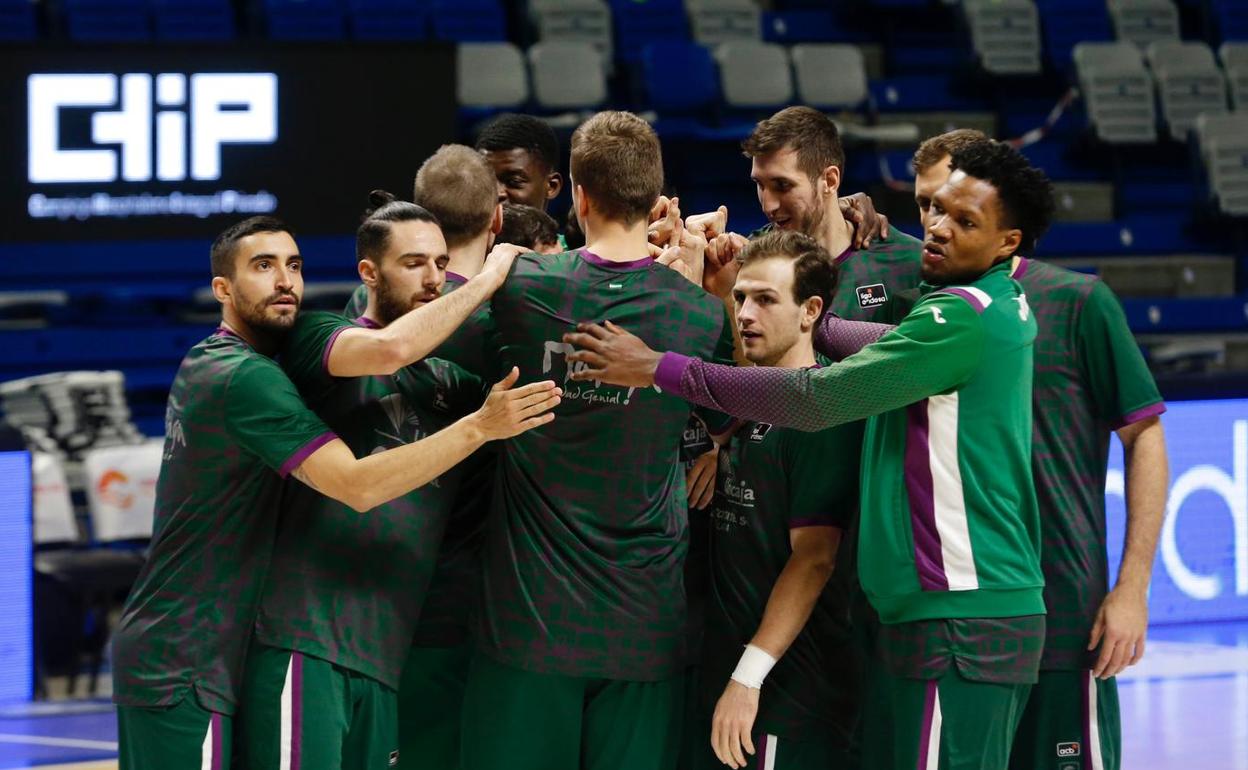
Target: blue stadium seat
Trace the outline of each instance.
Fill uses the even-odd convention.
[[[837,26],[833,11],[804,9],[789,11],[764,11],[762,19],[762,32],[764,41],[785,44],[807,42],[838,42],[847,40],[846,35]]]
[[[648,43],[671,40],[686,41],[690,39],[689,25],[682,0],[609,0],[615,39],[616,58],[629,65],[640,60],[644,48]]]
[[[1057,222],[1042,239],[1038,251],[1040,258],[1073,256],[1102,255],[1199,253],[1203,250],[1204,244],[1184,232],[1187,219],[1186,211],[1177,213],[1157,211],[1127,216],[1111,222]]]
[[[373,40],[418,40],[427,38],[429,33],[429,6],[427,0],[350,0],[349,5],[350,22],[353,35],[356,39]]]
[[[233,7],[229,0],[152,0],[155,36],[157,40],[170,41],[208,41],[231,40],[237,33]]]
[[[506,21],[504,10],[498,0],[433,0],[431,15],[434,37],[441,40],[460,42],[483,42],[507,40]]]
[[[39,36],[38,23],[36,5],[28,0],[0,0],[0,41],[14,42],[36,40]]]
[[[147,0],[66,0],[63,6],[65,13],[66,31],[71,40],[83,42],[135,42],[149,40],[151,36],[151,21]]]
[[[1223,41],[1233,40],[1238,41],[1248,41],[1248,4],[1241,0],[1209,0],[1209,10],[1217,28],[1219,39]]]
[[[698,113],[719,101],[719,93],[717,68],[709,49],[694,42],[663,41],[646,44],[641,51],[642,76],[648,105],[665,116]]]
[[[346,37],[345,10],[339,0],[265,0],[268,35],[275,40],[336,40]]]
[[[989,106],[982,93],[960,91],[955,87],[956,79],[946,75],[908,75],[870,81],[869,85],[872,96],[880,112],[955,111],[987,110]]]
[[[1173,298],[1157,299],[1123,298],[1122,303],[1130,328],[1136,333],[1242,331],[1248,328],[1248,302],[1242,296],[1221,298]]]
[[[1044,50],[1050,66],[1057,72],[1069,72],[1073,70],[1072,51],[1076,43],[1090,41],[1110,41],[1115,39],[1111,20],[1105,3],[1085,0],[1036,0],[1037,9],[1040,13]]]

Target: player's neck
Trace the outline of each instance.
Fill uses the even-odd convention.
[[[822,220],[814,237],[834,259],[850,248],[853,234],[852,226],[846,221],[840,209],[838,200],[833,193],[830,205],[825,206],[824,214]]]
[[[590,216],[585,223],[586,242],[585,249],[604,260],[615,262],[631,262],[649,255],[647,232],[647,224],[644,218],[631,225],[627,225],[614,221],[603,221]]]
[[[449,260],[446,267],[447,272],[456,274],[466,279],[471,279],[481,272],[485,259],[490,247],[491,232],[487,230],[469,242],[448,249]]]
[[[791,369],[806,368],[814,366],[816,361],[811,335],[804,335],[791,347],[773,363],[764,365]]]
[[[270,357],[274,356],[280,348],[281,339],[277,336],[251,327],[239,318],[228,305],[223,308],[223,316],[222,325],[231,332],[242,339],[257,352]]]

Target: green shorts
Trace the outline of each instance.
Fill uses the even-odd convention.
[[[396,692],[373,679],[301,653],[254,644],[248,656],[244,679],[243,703],[240,707],[240,742],[246,770],[383,770],[399,763]]]
[[[659,682],[635,682],[575,677],[531,672],[502,664],[478,653],[471,664],[463,711],[462,770],[624,770],[674,770],[679,756],[685,681],[683,674]]]
[[[879,664],[871,668],[863,720],[862,767],[878,770],[1000,770],[1007,766],[1012,740],[1032,685],[987,683],[967,680],[951,665],[939,679],[922,680],[898,677]]]
[[[232,739],[232,717],[209,711],[200,706],[194,695],[188,693],[178,704],[168,707],[155,708],[118,705],[119,770],[229,770]]]
[[[459,766],[462,708],[472,650],[471,642],[454,647],[412,647],[405,664],[398,694],[398,730],[400,756],[404,770],[456,770]]]
[[[1038,683],[1032,689],[1017,732],[1010,762],[1010,770],[1119,770],[1121,763],[1121,726],[1116,679],[1102,680],[1094,678],[1089,670],[1077,671],[1041,671]]]

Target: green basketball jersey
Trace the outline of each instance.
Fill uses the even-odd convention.
[[[862,586],[885,624],[936,618],[1006,617],[1043,614],[1038,514],[1031,469],[1031,411],[1032,349],[1037,327],[1020,287],[1008,276],[1012,265],[1002,262],[965,286],[922,286],[921,299],[896,328],[845,361],[813,371],[758,367],[733,370],[668,352],[658,367],[656,384],[700,404],[750,419],[815,431],[870,416],[864,441],[859,568]]]
[[[250,637],[261,586],[269,567],[283,478],[335,435],[306,407],[293,384],[272,359],[255,351],[242,338],[223,328],[188,351],[172,384],[166,415],[166,441],[156,491],[154,530],[149,556],[125,604],[113,641],[114,701],[125,706],[171,706],[193,691],[202,707],[225,715],[234,713],[246,646]]]
[[[568,379],[574,367],[565,357],[574,349],[561,340],[579,321],[611,319],[663,350],[669,348],[731,362],[732,335],[722,303],[676,273],[648,258],[616,264],[581,250],[553,256],[522,254],[491,302],[495,345],[504,364],[520,367],[521,383],[553,378],[565,388],[555,421],[507,441],[500,452],[500,481],[487,533],[480,646],[483,652],[505,664],[537,672],[652,682],[676,675],[683,667],[686,605],[682,579],[687,518],[683,469],[678,452],[690,408],[649,388],[623,388]],[[711,428],[726,427],[722,415]]]
[[[845,531],[856,511],[863,424],[859,422],[811,433],[751,421],[740,426],[720,452],[716,491],[711,516],[711,589],[704,653],[703,681],[707,706],[712,707],[727,683],[744,646],[749,643],[760,626],[772,589],[792,554],[791,530],[811,526],[835,526]],[[756,730],[797,741],[831,736],[846,746],[856,724],[862,665],[849,628],[849,595],[847,582],[833,580],[828,583],[805,627],[763,682]]]
[[[312,655],[397,688],[426,589],[434,571],[436,556],[461,476],[458,467],[417,489],[362,514],[295,481],[290,482],[283,498],[282,514],[271,567],[256,623],[256,639],[266,645]],[[344,329],[373,325],[363,317],[354,322],[332,312],[302,314],[282,356],[283,365],[307,402],[360,457],[411,443],[437,432],[482,403],[484,383],[448,362],[430,358],[404,368],[392,375],[339,378],[329,374],[327,364],[333,343]]]
[[[1035,346],[1033,470],[1039,506],[1048,633],[1041,667],[1048,669],[1080,669],[1089,667],[1097,653],[1086,650],[1095,617],[1108,588],[1105,510],[1105,484],[1111,431],[1165,411],[1165,406],[1113,292],[1098,279],[1041,262],[1019,258],[1012,275],[1022,285],[1039,328]]]

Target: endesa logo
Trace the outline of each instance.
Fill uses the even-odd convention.
[[[216,180],[221,177],[222,146],[230,144],[271,144],[277,140],[277,76],[273,73],[56,74],[28,75],[28,178],[32,184],[139,182],[153,181]],[[98,107],[90,117],[90,141],[97,145],[120,145],[119,150],[109,148],[67,149],[62,144],[61,120],[64,110]]]

